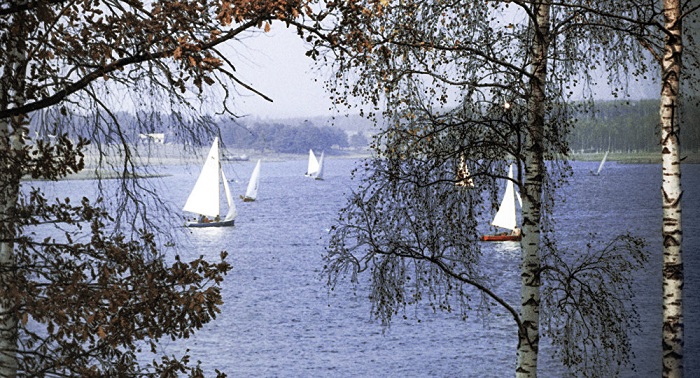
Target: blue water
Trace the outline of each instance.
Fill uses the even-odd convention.
[[[328,232],[354,183],[349,179],[354,161],[329,158],[326,162],[324,182],[305,178],[306,161],[263,162],[258,202],[249,203],[236,202],[239,212],[235,228],[186,230],[178,237],[183,257],[209,256],[214,260],[221,250],[227,250],[233,267],[223,284],[223,313],[189,340],[163,343],[162,352],[175,353],[187,348],[195,361],[201,360],[206,371],[221,370],[232,376],[392,376],[461,376],[500,377],[514,375],[516,335],[511,318],[498,310],[488,314],[474,314],[464,322],[458,314],[435,313],[425,308],[409,308],[406,319],[397,316],[389,329],[371,318],[367,287],[343,284],[330,294],[320,273]],[[660,166],[608,164],[600,177],[588,176],[589,169],[597,168],[597,163],[576,162],[574,166],[575,173],[557,208],[557,228],[570,248],[585,244],[587,233],[596,232],[610,236],[628,231],[649,241],[652,258],[646,269],[636,277],[637,299],[643,320],[634,344],[636,371],[626,370],[623,377],[660,376],[661,335],[661,247]],[[700,353],[699,325],[700,255],[700,165],[685,165],[683,169],[683,218],[685,269],[686,376],[700,376],[700,361],[691,357]],[[498,278],[497,290],[517,296],[519,246],[509,243],[490,243],[483,248]],[[168,175],[156,184],[175,208],[181,207],[197,177],[198,167],[166,167]],[[255,164],[251,162],[226,163],[227,176],[238,178],[233,188],[236,197],[244,192],[247,179]],[[545,343],[540,361],[540,376],[561,376],[560,365],[546,355],[549,349]]]

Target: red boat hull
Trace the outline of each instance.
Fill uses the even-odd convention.
[[[520,241],[521,239],[521,235],[513,235],[508,234],[504,235],[483,235],[481,238],[482,241]]]
[[[186,227],[197,228],[220,227],[233,227],[234,225],[235,220],[227,220],[229,221],[223,220],[225,221],[221,221],[217,222],[216,221],[206,222],[188,222],[186,223]]]

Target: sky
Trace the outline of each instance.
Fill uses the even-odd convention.
[[[309,117],[333,114],[331,102],[323,86],[324,76],[314,64],[314,60],[304,55],[307,50],[302,39],[298,37],[293,29],[287,29],[283,23],[274,23],[270,32],[256,35],[240,42],[235,42],[236,46],[232,60],[236,66],[237,77],[272,99],[272,103],[243,88],[238,89],[242,96],[236,100],[237,109],[241,115],[272,119],[298,117]]]
[[[329,75],[328,70],[322,72],[312,59],[304,55],[307,50],[302,39],[297,36],[293,28],[287,28],[283,23],[274,23],[269,33],[260,33],[241,41],[236,41],[230,46],[232,54],[229,58],[235,63],[238,78],[274,100],[272,103],[243,88],[239,89],[240,95],[235,102],[239,115],[262,119],[272,119],[327,116],[338,114],[332,109],[332,104],[323,86],[324,75]],[[650,98],[657,97],[659,92],[658,83],[649,82],[633,83],[628,93],[631,99]],[[614,99],[609,90],[604,86],[592,89],[600,99]]]

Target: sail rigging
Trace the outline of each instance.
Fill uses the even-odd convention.
[[[497,227],[503,228],[511,231],[511,233],[504,233],[493,235],[486,235],[482,236],[482,240],[487,241],[516,241],[521,239],[520,231],[517,224],[517,217],[516,200],[522,208],[522,200],[519,194],[514,188],[513,173],[513,165],[511,164],[509,168],[505,191],[501,202],[497,212],[491,224]]]
[[[257,162],[255,167],[251,175],[251,177],[246,190],[245,196],[243,196],[243,200],[247,202],[254,201],[257,199],[258,189],[260,176],[261,166],[261,162],[260,158]]]
[[[198,227],[227,226],[232,225],[237,213],[235,205],[232,199],[231,192],[220,162],[219,139],[215,138],[198,178],[182,210],[197,214],[200,219],[196,222],[186,224],[189,226]],[[220,207],[220,185],[223,181],[224,190],[229,209],[223,221],[219,221]],[[213,221],[206,222],[202,220],[209,220],[209,216]]]
[[[324,153],[323,151],[320,159],[316,159],[314,152],[310,148],[309,153],[309,158],[307,170],[305,176],[313,178],[318,180],[322,180],[324,171],[323,169]]]

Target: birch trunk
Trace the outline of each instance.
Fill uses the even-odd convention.
[[[683,324],[682,301],[683,275],[682,250],[681,206],[682,189],[681,184],[679,126],[679,96],[682,44],[682,29],[680,0],[663,0],[666,31],[664,55],[661,63],[662,83],[660,112],[662,155],[662,199],[663,223],[662,227],[663,243],[663,330],[662,346],[664,377],[683,377]]]
[[[18,318],[13,297],[5,282],[13,282],[15,273],[14,246],[17,231],[14,222],[14,211],[17,205],[22,171],[21,165],[16,158],[24,146],[24,134],[26,130],[22,124],[21,117],[0,119],[0,197],[0,283],[4,283],[0,289],[0,377],[16,377],[19,365],[17,357],[18,339]],[[0,77],[0,110],[24,104],[24,79],[26,75],[26,46],[22,36],[26,30],[25,23],[21,17],[15,17],[13,24],[14,37],[5,42],[7,60],[2,63],[2,77]]]
[[[0,188],[0,240],[7,240],[0,243],[0,282],[11,282],[14,269],[13,242],[11,242],[15,237],[15,232],[12,223],[12,212],[17,203],[18,197],[20,175],[10,173],[8,167],[0,168],[3,175]],[[13,302],[5,284],[0,292],[0,377],[16,377],[18,363],[16,355],[17,343],[18,319],[16,315]],[[0,154],[7,156],[12,156],[13,140],[10,123],[5,120],[0,120]],[[7,160],[3,159],[1,163],[6,164]]]
[[[547,52],[549,44],[549,28],[550,6],[548,1],[533,5],[533,12],[536,16],[535,23],[531,26],[534,30],[531,55],[532,61],[532,77],[530,81],[531,96],[528,102],[528,121],[524,156],[525,162],[525,171],[523,209],[521,276],[521,311],[522,326],[518,333],[517,360],[516,377],[537,377],[539,338],[540,286],[539,270],[541,265],[539,250],[542,190],[544,174],[543,155],[544,148],[543,141],[545,106],[545,88],[547,69]]]

